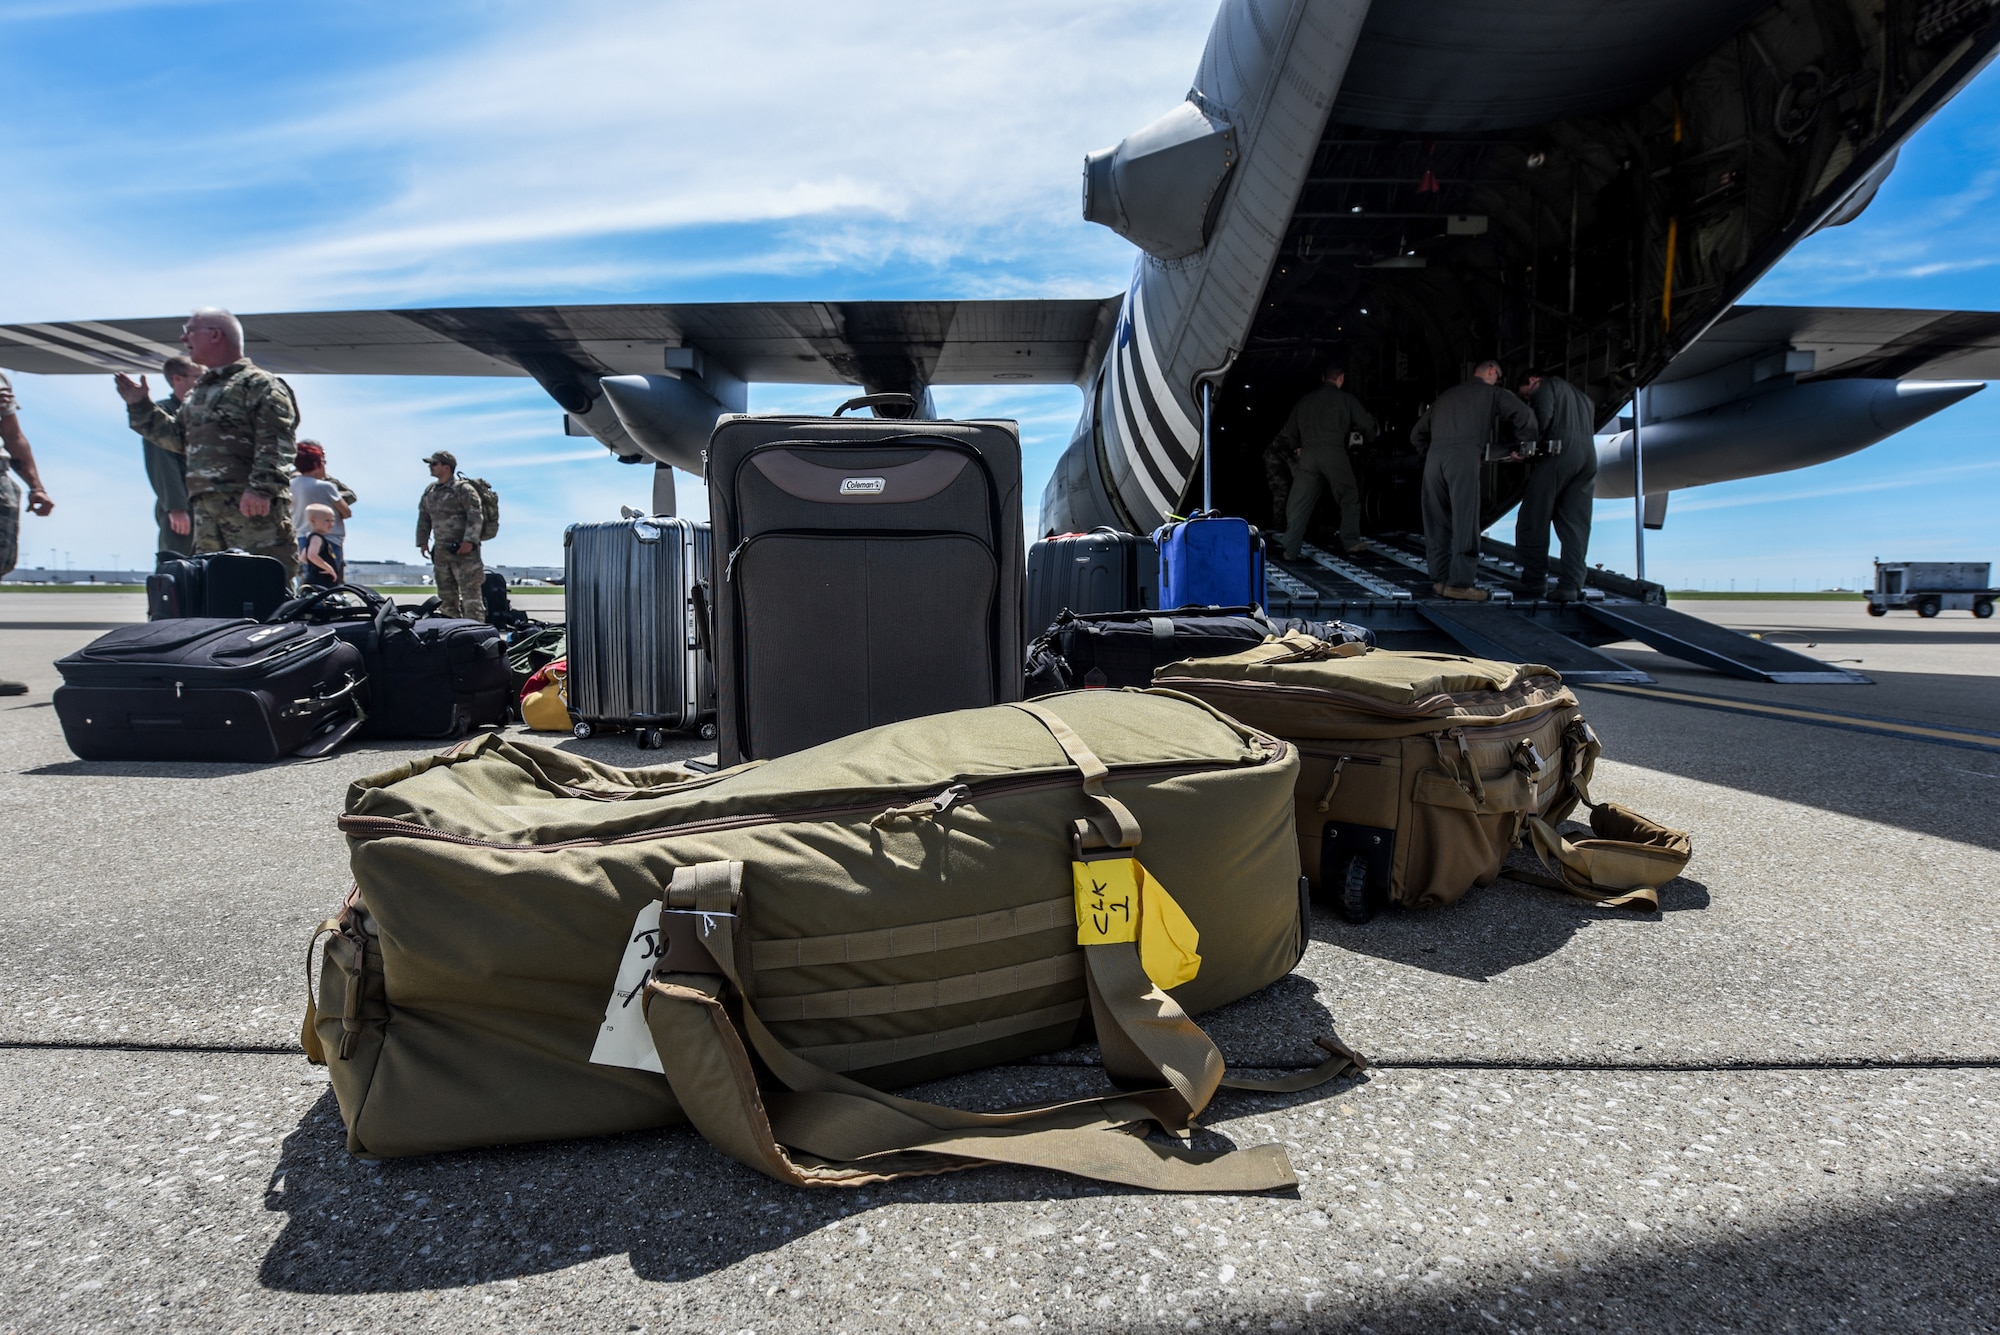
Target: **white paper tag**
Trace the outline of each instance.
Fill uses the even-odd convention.
[[[599,1030],[590,1060],[594,1064],[612,1065],[665,1074],[643,1012],[643,991],[663,944],[660,927],[662,904],[656,900],[645,905],[638,913],[607,1004],[604,1022]]]

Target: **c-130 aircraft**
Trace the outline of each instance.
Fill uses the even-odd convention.
[[[656,464],[655,509],[673,510],[672,468],[698,472],[714,420],[744,407],[747,381],[842,384],[915,395],[925,416],[934,384],[1076,383],[1086,409],[1041,499],[1043,530],[1149,529],[1199,498],[1205,401],[1216,503],[1239,514],[1264,514],[1261,449],[1328,356],[1339,356],[1396,443],[1432,397],[1482,358],[1559,369],[1609,414],[1638,395],[1649,523],[1661,519],[1671,490],[1806,466],[1871,445],[2000,377],[2000,313],[1744,307],[1731,304],[1806,234],[1857,217],[1894,166],[1898,147],[2000,48],[2000,0],[1223,0],[1187,96],[1159,119],[1085,162],[1084,214],[1140,248],[1128,290],[1099,300],[780,302],[435,309],[245,315],[251,355],[277,372],[533,376],[563,410],[566,432],[595,437],[623,462]],[[0,366],[40,374],[152,368],[176,341],[182,316],[0,326]],[[1392,446],[1359,458],[1369,532],[1417,528],[1415,457]],[[1633,494],[1632,432],[1600,443],[1599,496]],[[1497,520],[1521,495],[1524,466],[1487,466],[1482,520]]]

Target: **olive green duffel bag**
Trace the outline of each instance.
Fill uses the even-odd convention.
[[[1443,654],[1388,651],[1291,635],[1233,655],[1183,661],[1157,670],[1155,683],[1206,700],[1247,725],[1293,742],[1300,753],[1296,823],[1306,875],[1333,895],[1346,918],[1364,922],[1389,901],[1420,908],[1449,904],[1497,878],[1508,852],[1528,836],[1553,875],[1510,874],[1612,906],[1656,910],[1658,888],[1684,868],[1692,850],[1688,836],[1609,803],[1591,804],[1587,786],[1601,748],[1572,693],[1549,667]],[[1580,802],[1591,806],[1594,840],[1570,841],[1556,828]]]
[[[768,762],[699,777],[673,767],[622,771],[558,750],[488,736],[353,785],[344,818],[356,887],[327,936],[305,1047],[328,1064],[353,1151],[382,1157],[692,1123],[720,1149],[786,1182],[839,1186],[996,1161],[1040,1165],[1133,1185],[1192,1190],[1257,1190],[1290,1184],[1291,1168],[1275,1145],[1216,1156],[1127,1134],[1150,1123],[1182,1136],[1219,1086],[1303,1089],[1359,1061],[1330,1039],[1319,1070],[1273,1082],[1226,1081],[1220,1054],[1189,1018],[1284,977],[1304,951],[1305,909],[1292,821],[1295,751],[1196,702],[1164,692],[1085,692],[901,722]],[[894,1098],[878,1090],[1053,1051],[1094,1030],[1120,1094],[987,1115]]]

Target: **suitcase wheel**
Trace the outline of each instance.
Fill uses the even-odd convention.
[[[571,732],[577,739],[587,739],[594,735],[595,729],[591,723],[581,720],[574,723]]]
[[[717,725],[711,722],[702,724],[698,730],[698,734],[701,740],[708,741],[716,740],[718,733]]]
[[[1364,857],[1356,855],[1349,859],[1337,883],[1339,911],[1348,922],[1358,924],[1368,922],[1374,915],[1375,909],[1367,892],[1368,864]]]
[[[661,749],[665,744],[667,735],[665,729],[652,728],[640,730],[637,734],[637,741],[639,749]]]

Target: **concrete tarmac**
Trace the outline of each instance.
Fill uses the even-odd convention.
[[[0,595],[0,676],[29,680],[31,695],[0,700],[0,935],[0,1330],[245,1329],[869,1330],[874,1329],[1810,1330],[1838,1326],[1955,1331],[2000,1328],[1991,1268],[2000,1238],[2000,747],[1952,746],[1594,689],[1579,693],[1608,750],[1594,791],[1693,832],[1697,856],[1654,916],[1601,910],[1504,879],[1444,911],[1393,914],[1358,929],[1321,912],[1306,959],[1290,979],[1202,1021],[1236,1065],[1303,1063],[1329,1023],[1377,1064],[1366,1077],[1298,1096],[1223,1095],[1207,1118],[1206,1144],[1285,1142],[1301,1174],[1296,1194],[1232,1198],[1159,1196],[998,1168],[854,1192],[782,1189],[678,1131],[370,1164],[348,1156],[325,1076],[295,1052],[307,936],[348,886],[335,817],[347,782],[427,748],[393,743],[272,767],[84,763],[68,754],[48,703],[53,659],[142,608],[120,595]],[[1866,619],[1860,604],[1748,602],[1699,608],[1863,663],[1875,687],[1770,687],[1643,659],[1675,691],[2000,733],[2000,632],[1967,617]],[[1088,1049],[949,1081],[924,1093],[978,1107],[1097,1087]],[[641,759],[627,738],[560,741],[620,764]]]

